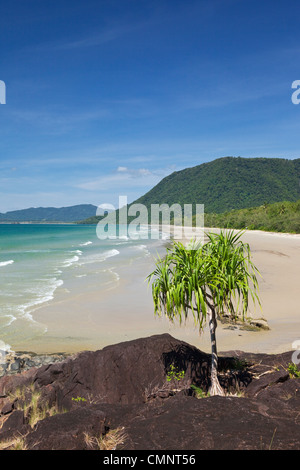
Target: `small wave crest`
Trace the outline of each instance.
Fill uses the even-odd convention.
[[[76,255],[72,257],[73,258],[68,259],[63,263],[62,267],[69,267],[75,263],[79,261],[79,256]]]
[[[0,267],[6,266],[14,263],[14,260],[7,260],[9,261],[0,262]]]
[[[97,263],[98,262],[102,262],[111,257],[116,256],[120,254],[119,250],[115,249],[111,249],[104,252],[82,257],[79,264],[81,265]]]
[[[28,289],[27,293],[28,292],[34,294],[34,298],[30,302],[26,302],[26,303],[18,306],[17,309],[20,315],[35,323],[32,316],[30,312],[31,312],[40,305],[53,299],[55,290],[63,285],[63,280],[61,280],[56,278],[52,278],[47,280],[46,285],[41,285],[32,289]]]
[[[142,252],[144,252],[146,256],[150,256],[150,254],[149,250],[148,250],[146,245],[141,245],[143,244],[134,246],[135,250]]]

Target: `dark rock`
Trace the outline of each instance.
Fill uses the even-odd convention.
[[[76,357],[38,370],[34,381],[39,387],[52,384],[58,392],[62,401],[61,406],[70,406],[70,399],[80,396],[88,400],[92,399],[99,402],[128,404],[133,403],[144,403],[146,391],[151,392],[151,388],[159,387],[166,382],[166,373],[171,363],[179,370],[185,370],[185,375],[188,380],[198,382],[202,387],[208,388],[208,372],[209,356],[194,347],[173,338],[169,335],[158,335],[150,337],[109,346],[101,350],[93,352],[83,352]]]
[[[21,361],[20,359],[16,359],[15,361],[10,364],[9,370],[12,372],[19,372],[21,368]]]
[[[197,398],[191,389],[191,383],[196,385],[206,393],[209,387],[210,355],[200,351],[195,347],[164,334],[113,345],[98,351],[87,351],[52,364],[48,364],[18,374],[5,376],[0,379],[0,409],[4,421],[0,433],[0,440],[19,433],[26,435],[26,448],[38,450],[61,449],[97,449],[97,439],[116,429],[124,429],[126,437],[122,448],[132,450],[261,449],[300,449],[300,379],[292,379],[286,370],[291,360],[292,352],[275,355],[244,353],[240,351],[230,351],[221,354],[219,360],[220,381],[226,392],[241,392],[241,397],[234,396]],[[29,398],[33,385],[40,394],[39,406],[57,407],[60,413],[40,420],[32,430],[21,415],[8,401],[9,392],[25,387]],[[172,364],[179,371],[185,371],[184,380],[167,382],[167,374]]]
[[[99,438],[106,433],[106,419],[104,413],[100,410],[95,410],[87,408],[82,408],[65,413],[56,415],[45,419],[37,424],[36,429],[29,434],[26,439],[27,446],[33,450],[86,450],[90,448],[86,441],[88,437]]]
[[[3,405],[2,404],[1,410],[1,414],[4,415],[8,414],[12,412],[14,408],[14,402],[8,399],[8,401],[7,399]]]
[[[18,374],[12,375],[6,375],[0,378],[0,397],[5,397],[9,393],[19,388],[26,387],[33,383],[37,370],[38,369],[32,368],[27,371]]]
[[[256,402],[245,398],[227,397],[211,397],[199,400],[194,398],[181,395],[176,396],[160,404],[144,407],[136,417],[119,421],[125,427],[128,437],[126,448],[132,450],[151,450],[155,449],[168,450],[225,450],[257,450],[280,449],[299,449],[299,443],[298,438],[300,429],[300,425],[292,425],[285,419],[279,419],[275,420],[267,415],[261,413]]]
[[[285,371],[274,371],[276,372],[271,372],[268,374],[264,375],[259,378],[253,380],[251,384],[247,387],[246,394],[246,395],[250,397],[254,397],[258,395],[262,390],[275,384],[278,383],[284,382],[289,379],[289,374]]]
[[[268,324],[267,320],[263,319],[252,319],[250,322],[250,326],[253,326],[259,329],[269,330],[270,328]]]
[[[1,433],[6,433],[9,431],[16,430],[16,429],[20,431],[23,427],[25,423],[24,411],[20,410],[16,410],[12,413],[11,413],[9,417],[5,420],[1,430]]]

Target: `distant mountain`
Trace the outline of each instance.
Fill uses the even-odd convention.
[[[76,222],[96,215],[97,206],[89,204],[83,204],[72,206],[59,208],[51,207],[30,208],[21,210],[12,211],[5,213],[0,213],[0,222]]]
[[[220,213],[235,209],[250,208],[266,203],[272,203],[284,201],[296,201],[300,199],[300,159],[291,160],[276,158],[255,158],[225,157],[190,168],[175,172],[163,179],[152,189],[133,203],[143,204],[148,208],[153,204],[160,204],[164,203],[170,205],[178,202],[183,208],[183,204],[204,204],[205,213]]]

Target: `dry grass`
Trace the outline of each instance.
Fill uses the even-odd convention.
[[[24,415],[27,419],[29,424],[32,428],[41,420],[45,419],[47,417],[52,416],[60,412],[55,404],[50,407],[47,403],[42,403],[41,396],[41,392],[38,390],[36,390],[34,384],[32,384],[27,387],[18,388],[13,392],[11,392],[7,395],[10,400],[14,402],[15,409],[24,411]],[[0,425],[1,428],[1,422]]]
[[[30,425],[32,429],[39,421],[56,414],[59,412],[56,405],[50,407],[46,404],[41,402],[41,392],[35,389],[34,384],[29,385],[31,386],[21,388],[17,388],[14,392],[7,394],[9,399],[14,402],[14,408],[17,410],[22,410]],[[0,450],[27,450],[26,443],[26,436],[20,435],[16,435],[9,439],[1,442],[0,443]],[[0,430],[4,423],[8,417],[0,417]]]
[[[13,392],[7,394],[8,398],[14,403],[14,409],[23,411],[29,425],[33,428],[40,421],[63,411],[59,411],[56,405],[49,407],[48,403],[43,403],[41,392],[34,387],[32,383],[29,387],[18,388]],[[123,428],[119,427],[108,432],[102,437],[92,436],[87,433],[84,434],[85,442],[88,448],[102,450],[114,450],[123,444],[126,438],[126,435]],[[9,439],[0,442],[0,450],[27,450],[26,441],[26,436],[21,435],[16,435]],[[6,416],[0,418],[0,430],[7,418]],[[93,400],[89,399],[90,403],[99,401],[99,398],[95,396]]]
[[[116,450],[118,446],[123,445],[127,437],[123,427],[120,427],[113,430],[108,431],[105,435],[100,437],[92,436],[87,433],[84,434],[85,444],[86,442],[87,447],[92,449],[96,447],[99,450]]]
[[[10,397],[17,400],[16,405],[16,409],[19,409],[23,411],[25,416],[28,420],[29,425],[33,428],[37,423],[47,417],[55,415],[59,412],[56,405],[50,407],[46,404],[41,404],[41,391],[35,390],[32,384],[28,389],[18,390],[12,395]]]
[[[27,449],[26,440],[26,436],[20,435],[19,436],[15,436],[5,441],[0,442],[0,450],[29,450]]]
[[[173,392],[175,393],[184,390],[189,389],[191,385],[191,380],[186,378],[183,379],[178,381],[177,380],[173,380],[168,382],[167,381],[165,382],[161,385],[156,385],[158,384],[153,385],[152,383],[147,387],[145,388],[144,393],[144,397],[146,402],[158,395],[161,391],[162,393],[167,392]]]
[[[8,418],[8,416],[1,416],[0,419],[0,430],[2,429],[3,425]]]

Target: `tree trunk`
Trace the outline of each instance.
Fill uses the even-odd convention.
[[[217,374],[218,368],[218,361],[216,341],[216,330],[217,324],[216,317],[214,309],[210,308],[208,313],[209,321],[209,325],[211,341],[212,358],[211,359],[211,386],[209,392],[211,396],[218,395],[224,396],[225,394],[222,388],[219,383]]]

